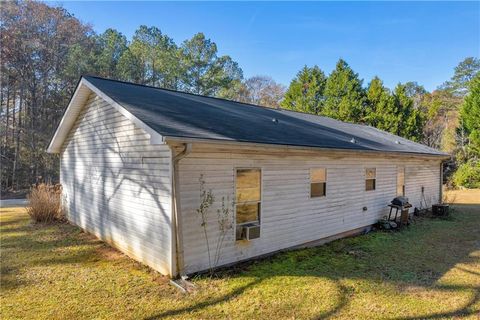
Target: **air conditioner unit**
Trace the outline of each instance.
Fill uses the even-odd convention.
[[[258,224],[250,224],[242,226],[242,239],[245,240],[249,241],[253,239],[256,239],[260,237],[260,225]]]

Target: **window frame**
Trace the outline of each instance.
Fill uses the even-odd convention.
[[[236,241],[241,241],[237,237],[237,228],[245,225],[252,224],[256,224],[261,226],[262,214],[263,192],[263,167],[235,167],[234,170],[234,223],[235,237]],[[260,184],[259,188],[260,194],[259,200],[249,201],[245,201],[237,202],[237,175],[239,170],[259,170],[260,174]],[[256,202],[258,206],[258,220],[254,221],[250,221],[241,223],[237,223],[237,204],[251,204]]]
[[[406,170],[405,166],[398,165],[397,167],[396,182],[396,196],[405,196],[406,192]],[[403,184],[401,185],[402,189],[402,193],[400,195],[399,192],[399,176],[400,172],[403,176]]]
[[[376,167],[365,167],[364,171],[365,185],[365,190],[366,192],[371,191],[375,191],[376,189],[376,184],[377,176]],[[374,170],[374,178],[368,178],[367,171],[370,170]],[[369,189],[368,186],[368,182],[370,181],[373,180],[373,188]]]
[[[309,172],[310,192],[310,199],[312,199],[323,198],[327,196],[327,190],[328,174],[327,170],[328,171],[326,167],[313,167],[315,168],[310,168]],[[316,181],[314,182],[312,178],[312,171],[316,170],[320,170],[318,169],[323,169],[324,171],[324,180],[322,181]],[[324,194],[322,195],[318,195],[316,196],[312,195],[312,185],[315,184],[322,184],[324,185],[323,190],[324,190]]]

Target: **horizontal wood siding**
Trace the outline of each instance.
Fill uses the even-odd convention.
[[[149,136],[144,130],[139,128],[99,97],[92,94],[81,112],[64,145],[61,155],[61,179],[68,211],[69,220],[115,246],[127,254],[164,274],[170,274],[171,256],[171,150],[167,145],[151,145]]]
[[[219,265],[226,264],[287,248],[373,224],[380,218],[388,213],[387,205],[396,195],[397,165],[405,165],[406,194],[410,199],[414,206],[421,207],[421,201],[424,197],[428,205],[438,201],[439,191],[439,160],[360,155],[353,153],[349,155],[338,156],[328,152],[318,152],[313,155],[291,155],[287,152],[278,154],[246,153],[237,151],[219,152],[194,146],[194,151],[180,162],[180,181],[185,267],[187,273],[203,270],[209,267],[207,246],[202,231],[201,222],[196,211],[199,205],[199,176],[203,175],[206,188],[212,190],[216,200],[211,209],[207,225],[212,261],[219,233],[217,218],[217,211],[221,206],[222,198],[234,200],[234,182],[235,168],[262,168],[262,189],[261,238],[248,242],[235,242],[233,231],[228,232],[221,252]],[[322,167],[327,169],[327,197],[310,198],[310,168]],[[368,167],[376,168],[376,191],[365,191],[365,169]],[[421,192],[422,185],[425,189],[423,198]]]

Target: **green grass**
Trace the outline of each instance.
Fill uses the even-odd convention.
[[[184,295],[170,285],[167,279],[112,249],[75,227],[66,224],[48,225],[32,225],[23,208],[4,208],[1,212],[1,270],[0,319],[155,319],[159,318],[204,319],[227,318],[236,319],[321,319],[326,317],[349,319],[431,319],[467,318],[478,319],[480,312],[480,205],[458,205],[451,220],[423,219],[403,231],[391,233],[377,232],[358,237],[340,240],[320,247],[278,254],[271,258],[255,262],[222,272],[214,278],[200,277],[193,279],[198,288],[194,294]]]

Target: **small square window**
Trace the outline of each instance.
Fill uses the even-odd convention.
[[[366,191],[375,190],[376,185],[375,187],[376,182],[375,179],[367,179],[366,182]]]
[[[376,169],[374,168],[367,168],[365,172],[365,178],[366,176],[365,185],[365,190],[368,191],[375,190],[376,186]]]
[[[327,173],[325,168],[316,168],[310,170],[310,175],[311,189],[310,187],[311,195],[310,193],[311,198],[316,197],[321,197],[326,196],[326,185]]]
[[[319,197],[326,196],[326,183],[324,182],[322,183],[311,183],[311,197]]]

